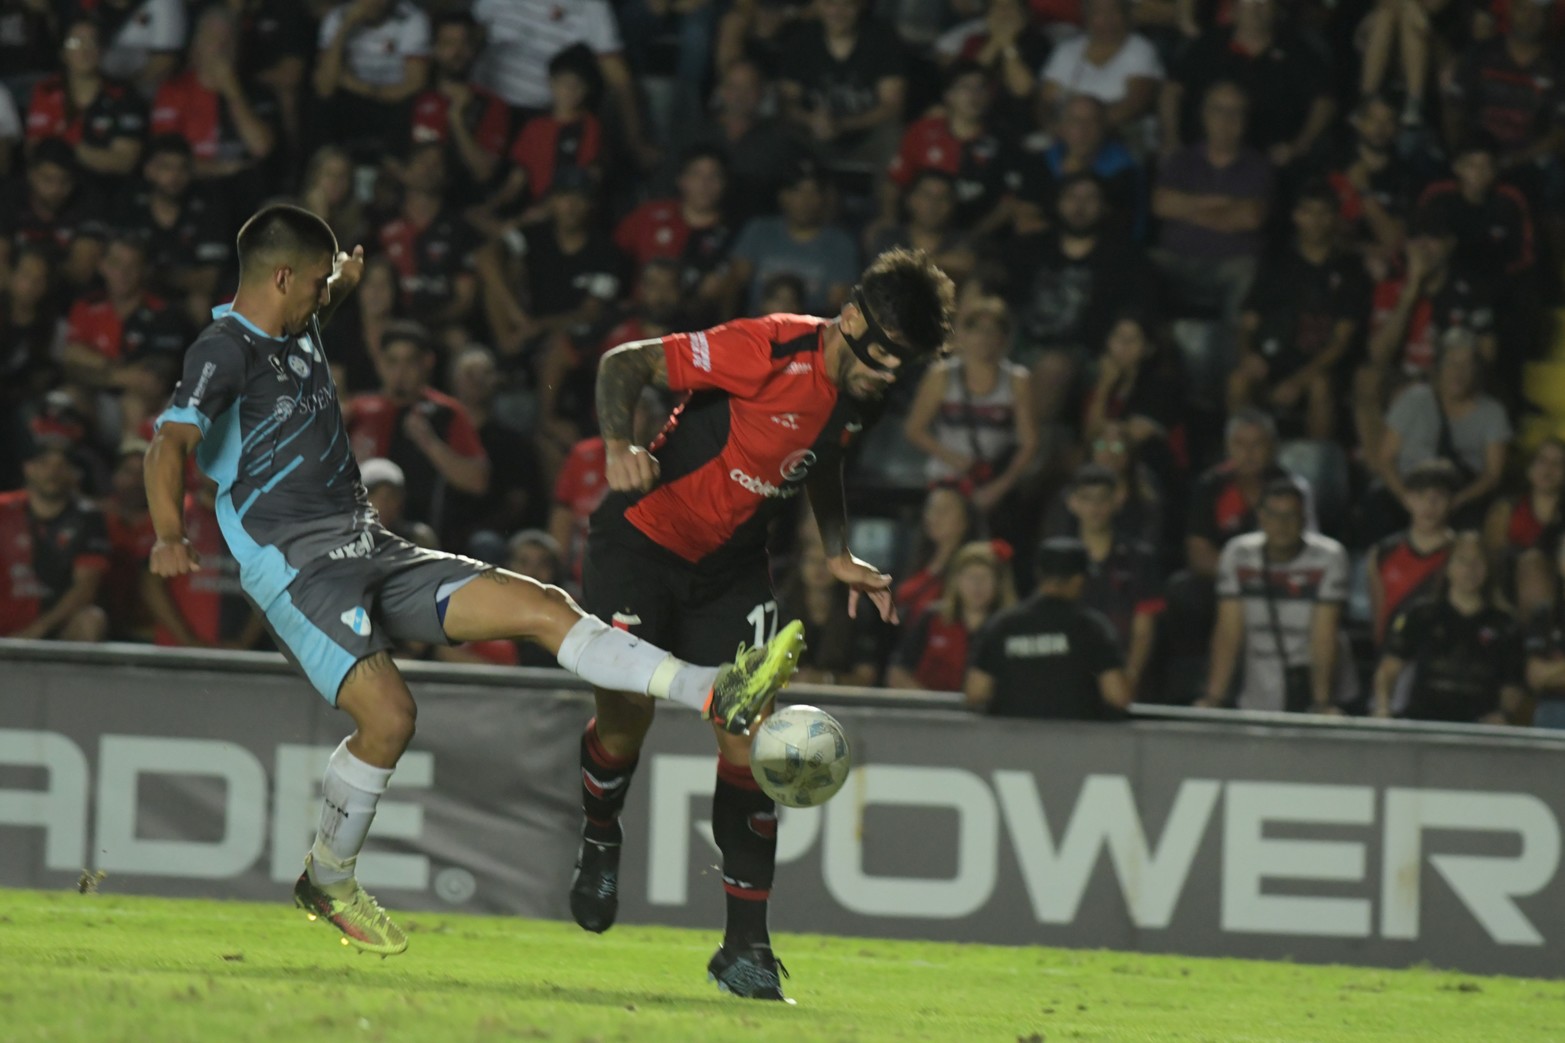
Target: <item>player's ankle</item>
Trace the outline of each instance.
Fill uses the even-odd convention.
[[[587,817],[584,821],[583,832],[583,838],[592,843],[603,846],[620,844],[623,839],[623,829],[617,817],[606,822],[599,822]]]

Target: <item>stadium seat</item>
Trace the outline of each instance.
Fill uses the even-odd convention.
[[[1342,533],[1351,505],[1350,469],[1348,459],[1342,448],[1334,442],[1299,439],[1283,443],[1279,450],[1277,459],[1281,465],[1308,480],[1314,494],[1316,513],[1322,531],[1330,535]]]

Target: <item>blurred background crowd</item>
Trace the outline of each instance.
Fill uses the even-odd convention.
[[[1037,587],[1036,548],[1045,537],[1079,536],[1090,560],[1078,596],[1109,619],[1136,700],[1295,709],[1293,673],[1332,653],[1331,701],[1351,712],[1543,725],[1565,722],[1565,441],[1565,337],[1558,319],[1565,234],[1565,0],[352,0],[0,0],[0,491],[0,635],[267,648],[218,535],[212,489],[196,487],[186,508],[204,571],[170,583],[150,577],[141,456],[187,345],[234,286],[233,233],[260,203],[287,199],[314,210],[369,257],[362,285],[325,334],[366,486],[393,531],[569,586],[578,580],[587,519],[605,491],[592,391],[597,358],[615,344],[776,310],[832,317],[875,252],[899,244],[929,251],[961,288],[951,355],[897,385],[848,474],[855,551],[896,575],[901,627],[848,619],[810,521],[776,533],[775,582],[783,612],[811,627],[810,681],[958,690],[976,630]],[[411,657],[546,665],[532,648],[405,649]],[[648,395],[640,425],[649,439],[677,403]]]

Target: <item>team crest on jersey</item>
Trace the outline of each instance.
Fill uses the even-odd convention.
[[[284,396],[277,399],[274,404],[273,417],[279,423],[287,420],[295,412],[296,403],[294,399]]]
[[[342,613],[340,617],[341,622],[345,625],[355,634],[361,637],[367,637],[371,634],[372,628],[371,622],[368,614],[363,607],[357,606]]]
[[[275,371],[276,379],[280,381],[286,381],[287,379],[282,360],[279,356],[273,355],[267,355],[268,361]]]
[[[309,363],[303,358],[296,356],[290,356],[288,359],[288,365],[299,378],[304,379],[309,377],[311,370]]]

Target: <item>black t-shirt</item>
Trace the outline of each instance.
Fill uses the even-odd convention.
[[[475,257],[483,238],[459,213],[445,209],[421,229],[403,217],[396,218],[382,228],[379,239],[382,248],[398,272],[403,304],[412,318],[427,321],[444,310],[453,298],[457,278],[475,272]]]
[[[1413,664],[1415,675],[1405,716],[1416,720],[1473,722],[1499,709],[1501,688],[1509,686],[1524,687],[1523,641],[1520,629],[1508,614],[1490,606],[1471,616],[1461,615],[1445,598],[1414,604],[1398,613],[1387,633],[1385,653]]]
[[[316,41],[312,21],[304,7],[296,0],[246,0],[235,35],[239,45],[239,70],[242,82],[253,82],[256,76],[274,67],[284,58],[297,57],[307,60],[314,54]]]
[[[524,260],[529,298],[529,310],[533,315],[544,318],[571,312],[582,306],[590,298],[596,298],[610,306],[620,294],[626,261],[607,236],[593,233],[583,247],[572,253],[562,251],[551,224],[539,223],[524,228],[522,232],[526,245]]]
[[[1082,349],[1095,355],[1100,352],[1116,312],[1144,304],[1153,296],[1150,269],[1132,245],[1107,233],[1100,235],[1091,252],[1074,260],[1062,251],[1059,234],[1054,231],[1014,238],[1004,254],[1010,301],[1019,314],[1023,339],[1034,347]]]
[[[1149,544],[1136,540],[1116,540],[1108,556],[1101,562],[1091,561],[1080,604],[1102,614],[1113,627],[1121,649],[1128,651],[1133,620],[1139,614],[1160,612],[1164,604],[1164,580],[1156,552]]]
[[[144,188],[126,196],[114,223],[116,229],[144,234],[146,238],[148,272],[158,285],[168,288],[175,273],[206,266],[221,267],[227,263],[232,248],[228,212],[218,198],[193,187],[186,195],[172,224],[168,226],[161,225],[153,216],[151,193]]]
[[[1480,203],[1469,202],[1453,180],[1431,184],[1420,199],[1419,215],[1432,215],[1452,231],[1457,240],[1454,264],[1466,271],[1483,272],[1496,279],[1530,268],[1534,259],[1533,232],[1531,214],[1525,198],[1520,191],[1510,185],[1497,185]]]
[[[20,180],[7,191],[0,191],[0,240],[9,241],[15,250],[31,246],[45,250],[56,263],[63,261],[77,238],[106,238],[109,230],[98,196],[85,189],[78,189],[56,216],[49,217],[40,213],[29,203],[25,180]]]
[[[781,63],[778,73],[782,79],[796,83],[803,90],[805,106],[813,110],[826,109],[838,118],[857,116],[873,110],[878,104],[878,84],[882,79],[906,76],[906,55],[893,30],[877,20],[868,19],[861,24],[854,50],[843,60],[839,60],[827,49],[824,26],[816,20],[802,21],[786,32],[781,49]]]
[[[1098,612],[1069,601],[1040,595],[998,614],[976,635],[970,665],[994,678],[994,692],[988,712],[1000,716],[1088,720],[1111,719],[1115,714],[1101,696],[1097,680],[1103,673],[1123,667],[1124,661],[1111,623]]]
[[[1302,129],[1315,99],[1328,94],[1329,82],[1325,63],[1300,37],[1288,32],[1279,32],[1268,49],[1254,57],[1236,49],[1232,27],[1219,27],[1208,31],[1189,46],[1175,67],[1171,78],[1185,86],[1181,119],[1181,139],[1188,142],[1204,139],[1199,112],[1207,89],[1218,82],[1231,81],[1243,88],[1250,102],[1246,122],[1246,144],[1259,150],[1294,139]]]
[[[1525,68],[1515,63],[1503,36],[1476,44],[1457,62],[1448,91],[1464,113],[1468,124],[1489,133],[1506,153],[1524,149],[1545,136],[1553,125],[1565,120],[1565,61],[1547,47],[1535,63]]]
[[[1268,364],[1268,378],[1273,384],[1287,378],[1329,348],[1335,326],[1346,319],[1361,323],[1367,314],[1369,290],[1361,263],[1335,253],[1322,263],[1311,262],[1293,248],[1268,260],[1263,266],[1245,302],[1244,311],[1256,314],[1260,320],[1253,347]]]

